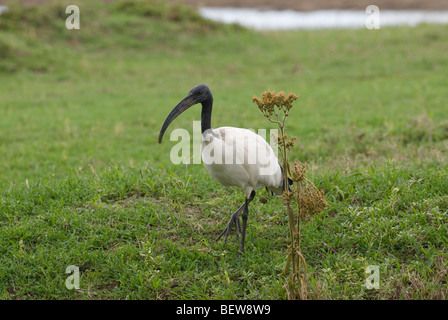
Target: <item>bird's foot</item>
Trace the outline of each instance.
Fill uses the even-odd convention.
[[[225,235],[224,242],[226,244],[228,236],[229,236],[231,232],[234,225],[236,230],[237,239],[239,239],[239,233],[241,233],[241,228],[239,216],[241,212],[244,208],[244,203],[238,210],[233,213],[228,224],[228,225],[219,236],[217,239],[218,240],[224,235]]]

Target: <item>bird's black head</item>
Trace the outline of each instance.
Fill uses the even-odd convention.
[[[201,103],[210,99],[212,96],[211,92],[208,86],[204,84],[200,84],[191,89],[189,93],[186,98],[190,97],[197,102],[194,103]]]
[[[210,90],[206,84],[200,84],[191,89],[187,96],[179,102],[176,106],[171,112],[166,119],[161,129],[159,136],[159,143],[161,143],[164,133],[172,121],[178,116],[186,110],[192,106],[199,103],[212,102],[213,98]]]

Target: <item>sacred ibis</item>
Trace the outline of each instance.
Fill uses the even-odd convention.
[[[263,187],[276,194],[281,194],[285,187],[282,176],[283,172],[273,148],[259,135],[248,129],[229,127],[211,128],[211,120],[213,101],[213,96],[208,86],[201,84],[194,87],[185,98],[178,103],[167,117],[161,128],[158,141],[161,143],[164,133],[172,121],[182,113],[195,104],[202,103],[201,122],[202,139],[201,146],[201,156],[206,169],[217,182],[226,187],[234,186],[242,188],[245,193],[245,202],[233,213],[227,226],[219,236],[218,240],[225,234],[225,244],[234,225],[238,239],[238,232],[242,233],[241,245],[241,252],[244,252],[245,238],[249,207],[249,203],[255,198],[255,189]],[[242,232],[239,217],[241,213],[242,219]],[[288,186],[293,182],[288,178]]]

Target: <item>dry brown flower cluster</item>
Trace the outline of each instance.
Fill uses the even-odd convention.
[[[266,115],[271,116],[276,112],[276,108],[282,110],[289,111],[292,107],[293,102],[298,99],[298,95],[294,95],[291,91],[287,96],[283,90],[277,93],[273,90],[268,90],[261,94],[261,98],[256,97],[258,96],[253,96],[252,101],[256,103],[261,111]]]
[[[303,220],[308,219],[314,215],[320,213],[329,206],[325,198],[324,190],[319,190],[312,182],[305,177],[306,170],[306,166],[299,161],[295,161],[292,170],[291,178],[295,182],[296,186],[296,197],[298,205],[298,218]]]
[[[282,273],[284,276],[292,265],[292,270],[285,285],[286,292],[288,299],[307,299],[307,269],[305,260],[300,250],[300,221],[307,219],[314,215],[323,211],[329,205],[325,199],[324,192],[319,190],[312,182],[305,177],[306,170],[306,166],[299,161],[295,161],[291,169],[288,157],[289,153],[296,141],[296,136],[289,139],[285,131],[285,122],[294,101],[299,97],[292,93],[286,94],[282,91],[277,93],[271,89],[261,94],[261,98],[255,96],[251,99],[256,104],[267,120],[278,125],[280,133],[277,137],[282,166],[284,168],[283,177],[285,182],[290,175],[296,187],[291,190],[284,190],[282,196],[289,221],[291,239],[291,243],[288,247],[288,252],[287,263]],[[295,200],[297,203],[297,214],[294,216],[292,204]]]

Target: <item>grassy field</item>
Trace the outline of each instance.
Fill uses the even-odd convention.
[[[285,277],[279,275],[285,265],[289,231],[281,200],[260,190],[251,208],[244,258],[237,260],[239,244],[233,235],[226,245],[215,240],[233,212],[244,200],[242,190],[219,187],[202,165],[173,165],[168,158],[174,143],[166,138],[160,146],[156,141],[162,122],[179,100],[196,84],[207,83],[215,96],[212,126],[271,128],[250,98],[270,89],[301,94],[288,120],[288,133],[299,138],[291,157],[307,163],[309,178],[325,192],[330,207],[302,226],[302,251],[308,263],[310,299],[448,299],[448,59],[448,26],[428,25],[363,30],[329,30],[261,33],[202,20],[192,9],[140,1],[120,1],[105,5],[74,0],[81,10],[81,30],[66,30],[65,1],[38,8],[24,8],[14,4],[0,19],[0,298],[4,299],[285,299]],[[175,121],[168,132],[177,127],[192,130],[192,121],[200,119],[200,107],[194,107]],[[366,267],[370,265],[380,266],[380,289],[366,289]],[[69,264],[80,267],[80,289],[70,291],[65,284]]]

